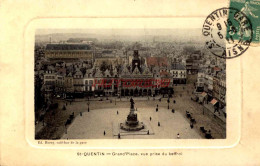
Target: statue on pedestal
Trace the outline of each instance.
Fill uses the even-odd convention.
[[[130,111],[125,122],[120,124],[120,128],[127,131],[137,131],[143,129],[144,129],[144,124],[141,122],[140,124],[137,117],[138,117],[136,112],[135,114],[134,104],[135,104],[133,99],[131,97],[130,99]]]
[[[135,104],[133,99],[132,98],[130,99],[131,107],[129,108],[134,109],[134,104]]]

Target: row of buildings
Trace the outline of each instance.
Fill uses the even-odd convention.
[[[142,96],[147,95],[152,96],[160,94],[173,94],[173,84],[185,84],[187,76],[186,69],[184,65],[177,63],[169,63],[168,57],[147,57],[143,60],[140,56],[138,50],[134,50],[131,58],[127,57],[126,59],[122,58],[106,59],[104,57],[95,59],[93,56],[87,56],[92,53],[88,52],[85,60],[89,60],[88,63],[92,63],[91,67],[86,68],[86,65],[76,63],[66,62],[66,59],[72,59],[68,56],[69,54],[63,53],[70,48],[70,52],[81,52],[81,49],[89,48],[81,46],[73,45],[67,46],[46,46],[47,50],[45,56],[52,61],[65,60],[62,65],[55,64],[55,67],[44,69],[43,80],[43,88],[46,99],[55,95],[65,97],[70,97],[99,96],[109,96],[113,95],[120,96]],[[108,64],[104,70],[102,67],[103,63]],[[78,53],[75,53],[70,55],[75,58]]]
[[[199,71],[198,74],[196,87],[196,91],[197,93],[199,98],[199,102],[206,104],[210,103],[215,107],[213,108],[217,110],[220,109],[224,109],[226,105],[226,72],[220,68],[218,67],[207,67],[209,68]]]

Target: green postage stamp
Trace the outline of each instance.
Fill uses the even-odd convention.
[[[255,45],[260,44],[260,0],[230,0],[230,7],[234,8],[240,11],[245,14],[250,21],[251,21],[253,34],[252,33],[252,38],[251,45]]]
[[[210,52],[216,56],[226,59],[229,59],[237,57],[241,55],[251,46],[257,46],[260,42],[260,0],[230,0],[230,7],[224,7],[216,10],[209,14],[206,19],[203,25],[202,33],[206,38],[206,48],[208,48]]]

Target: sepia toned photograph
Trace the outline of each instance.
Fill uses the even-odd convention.
[[[205,44],[206,40],[202,35],[201,29],[195,28],[193,29],[37,29],[35,33],[34,58],[34,102],[35,140],[51,140],[62,139],[67,140],[74,139],[226,139],[226,59],[213,55]]]
[[[260,77],[258,77],[260,58],[259,54],[260,48],[260,0],[232,0],[228,1],[188,0],[184,1],[170,0],[157,1],[153,0],[118,0],[100,1],[80,0],[76,2],[67,0],[53,1],[40,1],[24,0],[18,3],[8,0],[0,2],[1,31],[0,58],[1,87],[0,114],[0,166],[15,166],[84,165],[132,165],[139,166],[175,165],[226,166],[233,165],[250,166],[260,165],[259,144],[260,133],[258,129],[260,116],[259,90]]]

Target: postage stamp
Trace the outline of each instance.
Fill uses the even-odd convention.
[[[250,20],[244,13],[240,11],[235,8],[230,7],[229,9],[224,7],[216,10],[211,13],[206,19],[203,25],[202,32],[206,39],[206,48],[208,48],[212,54],[221,58],[228,59],[240,56],[248,49],[250,44],[252,40],[253,33],[252,28],[252,24]]]
[[[250,21],[251,21],[253,34],[252,35],[252,40],[250,46],[255,46],[259,44],[260,44],[260,1],[258,0],[230,0],[230,7],[235,8],[240,11],[244,13]]]

